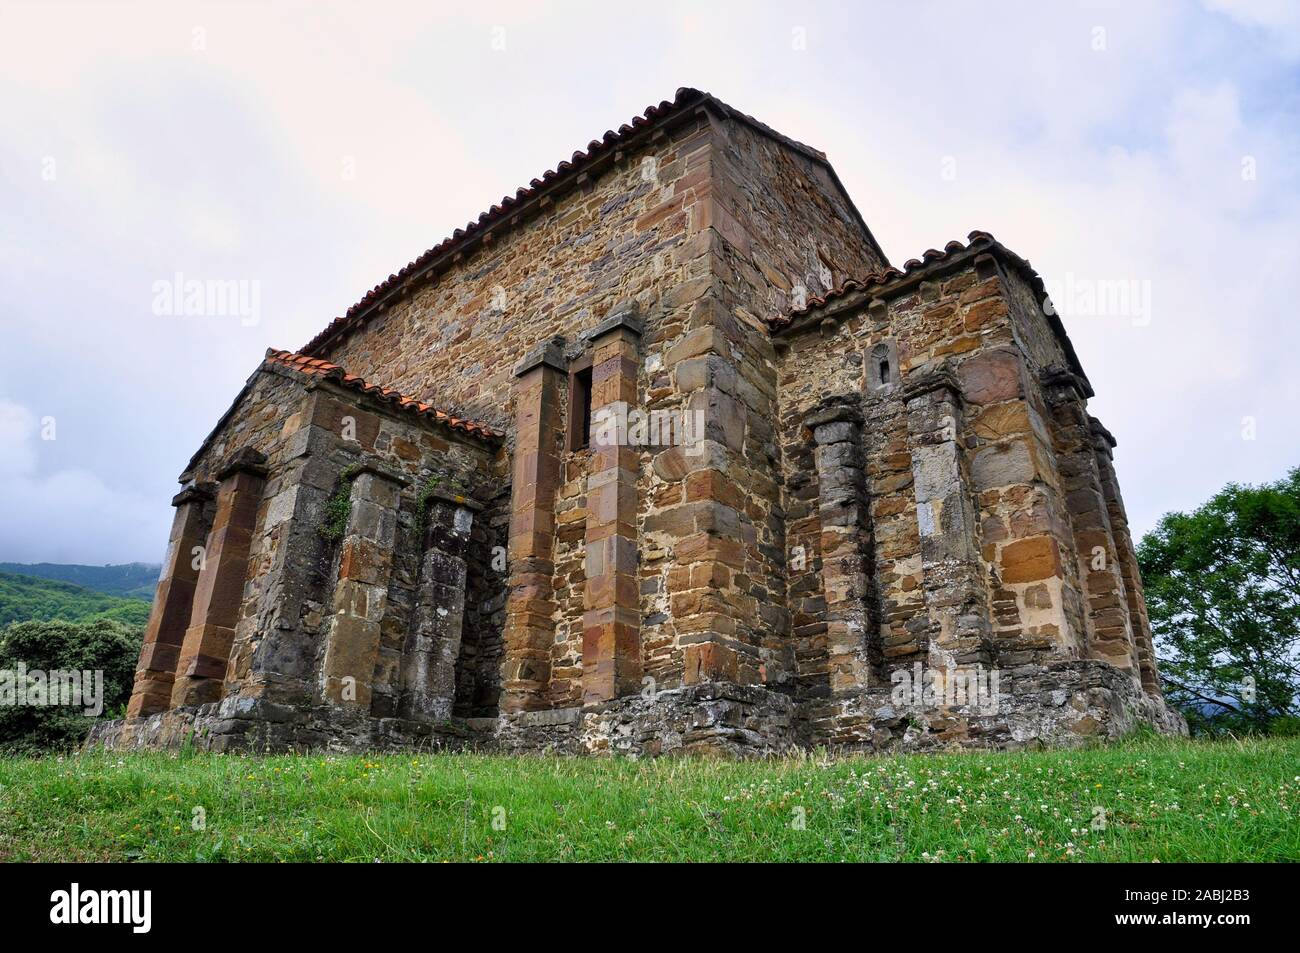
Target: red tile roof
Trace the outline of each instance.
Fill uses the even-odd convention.
[[[503,434],[485,424],[451,415],[429,404],[400,393],[393,389],[370,383],[359,377],[348,373],[339,365],[303,354],[284,350],[268,349],[264,363],[286,367],[303,374],[330,380],[354,391],[388,402],[403,411],[421,416],[450,428],[487,440],[499,438]]]
[[[342,316],[335,319],[302,348],[302,353],[316,357],[326,353],[333,342],[345,334],[364,325],[388,297],[401,289],[407,282],[430,271],[503,223],[502,227],[511,227],[524,206],[576,178],[593,164],[651,129],[706,103],[711,105],[724,115],[747,124],[757,131],[825,166],[841,190],[868,240],[884,260],[884,255],[822,152],[781,134],[750,116],[735,109],[708,93],[688,87],[677,89],[674,100],[652,105],[616,131],[606,131],[602,137],[589,143],[586,151],[576,151],[570,158],[509,195],[427,251],[373,288]]]
[[[931,249],[924,252],[921,259],[909,259],[901,270],[892,266],[859,278],[851,278],[823,295],[810,297],[803,306],[769,319],[768,323],[775,330],[782,329],[856,291],[867,291],[926,270],[933,264],[947,260],[953,255],[965,251],[975,249],[977,245],[998,245],[991,234],[976,230],[968,234],[969,246],[955,240],[948,243],[942,251]]]
[[[976,230],[969,233],[967,245],[955,240],[947,243],[943,250],[929,249],[920,258],[907,260],[902,269],[890,267],[860,278],[851,278],[823,295],[810,298],[804,306],[768,320],[770,331],[778,333],[793,325],[806,323],[808,319],[845,298],[860,292],[865,296],[901,280],[918,277],[963,253],[972,254],[985,251],[998,255],[1028,282],[1037,300],[1041,302],[1049,296],[1042,278],[1029,262],[1000,243],[988,232]],[[1059,315],[1050,313],[1045,316],[1074,372],[1081,377],[1091,396],[1091,388]]]

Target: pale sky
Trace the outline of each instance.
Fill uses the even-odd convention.
[[[371,287],[500,198],[685,84],[701,88],[826,153],[894,265],[981,228],[1030,260],[1050,284],[1077,289],[1128,281],[1140,305],[1128,317],[1068,313],[1064,321],[1098,394],[1090,407],[1118,437],[1117,466],[1135,533],[1148,531],[1164,511],[1195,507],[1225,483],[1274,480],[1300,461],[1297,296],[1300,291],[1300,5],[1286,0],[1121,3],[583,4],[510,3],[198,4],[174,1],[156,4],[0,3],[0,561],[158,562],[165,548],[176,476],[269,346],[297,349]],[[175,277],[257,283],[259,319],[157,315],[154,284]]]

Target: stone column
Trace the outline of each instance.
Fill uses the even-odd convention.
[[[199,572],[195,549],[204,545],[212,519],[213,484],[189,485],[173,498],[172,504],[176,509],[167,551],[145,633],[131,697],[127,709],[127,718],[143,717],[169,709],[181,649],[191,615]]]
[[[403,478],[368,466],[352,478],[349,513],[339,555],[338,579],[333,592],[330,628],[327,635],[320,682],[326,701],[335,705],[351,706],[367,712],[370,708],[373,683],[381,636],[380,627],[387,604],[389,581],[397,535],[397,515]]]
[[[590,333],[593,350],[592,383],[592,455],[587,484],[586,557],[583,630],[583,704],[596,704],[638,690],[642,673],[637,544],[637,453],[627,440],[628,413],[637,402],[638,349],[642,326],[633,309],[618,308]]]
[[[220,484],[217,496],[215,516],[197,581],[190,622],[183,641],[172,696],[172,707],[212,703],[220,699],[237,622],[239,618],[248,566],[249,549],[266,476],[265,457],[258,452],[245,449],[236,453],[217,474]]]
[[[1136,650],[1139,674],[1144,690],[1158,696],[1161,692],[1152,637],[1134,545],[1129,531],[1127,517],[1113,463],[1114,438],[1098,420],[1090,417],[1089,421],[1094,437],[1095,455],[1102,487],[1105,495],[1108,516],[1116,555],[1124,586],[1131,629]]]
[[[1086,609],[1088,656],[1109,662],[1121,669],[1137,670],[1138,658],[1129,616],[1128,599],[1110,523],[1109,513],[1094,449],[1094,439],[1086,409],[1084,390],[1071,372],[1056,367],[1043,374],[1044,395],[1052,411],[1054,447],[1073,534]]]
[[[929,654],[932,666],[948,667],[990,663],[989,599],[976,534],[977,525],[970,487],[963,465],[960,393],[955,378],[944,367],[904,383],[903,395],[906,403],[926,605],[930,620]]]
[[[449,496],[430,501],[412,628],[403,651],[401,716],[423,721],[445,720],[450,717],[456,694],[455,675],[463,628],[467,574],[466,559],[476,504]]]
[[[516,434],[508,547],[509,572],[500,709],[503,713],[541,708],[550,679],[551,647],[555,636],[553,588],[556,490],[559,484],[562,425],[559,404],[560,385],[565,369],[558,341],[551,341],[526,357],[515,370]]]
[[[804,422],[812,430],[815,447],[815,463],[819,488],[818,515],[820,527],[821,576],[825,603],[828,685],[832,693],[867,687],[872,666],[870,637],[876,630],[866,555],[870,550],[869,512],[865,489],[863,449],[861,445],[861,412],[852,406],[838,405],[812,412]]]

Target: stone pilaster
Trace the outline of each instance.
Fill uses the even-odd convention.
[[[339,556],[338,577],[333,594],[330,627],[327,633],[320,685],[327,702],[369,711],[381,636],[381,624],[387,604],[389,580],[393,561],[402,478],[376,469],[366,468],[351,479],[350,508]]]
[[[172,707],[211,703],[220,699],[242,602],[248,569],[249,549],[266,476],[265,457],[256,451],[238,451],[216,475],[220,483],[216,503],[216,511],[196,584],[189,626],[183,640],[172,696]]]
[[[745,468],[746,435],[754,433],[750,410],[739,395],[743,390],[755,402],[762,400],[756,388],[739,373],[728,329],[740,341],[744,336],[717,300],[703,297],[692,310],[687,332],[663,353],[663,364],[684,403],[682,420],[688,440],[656,455],[654,471],[668,481],[683,481],[685,494],[658,507],[642,524],[643,533],[660,542],[671,553],[671,566],[665,579],[682,680],[686,685],[706,682],[759,683],[767,678],[759,631],[770,635],[789,620],[781,620],[753,594],[755,580],[746,571],[758,565],[759,550],[750,497],[761,495],[766,474]],[[775,495],[774,484],[767,483],[767,496]]]
[[[989,598],[978,545],[977,524],[970,485],[963,463],[962,407],[957,381],[943,368],[905,381],[903,394],[906,404],[926,606],[929,616],[929,656],[932,665],[944,668],[990,662]]]
[[[439,721],[450,717],[455,697],[455,672],[463,630],[467,573],[466,556],[477,505],[448,496],[430,500],[412,626],[403,651],[401,716],[418,720]]]
[[[825,601],[827,687],[831,693],[867,687],[873,666],[872,647],[878,664],[879,646],[873,636],[877,629],[866,554],[871,550],[868,507],[866,499],[860,411],[851,406],[839,405],[815,411],[806,418],[805,425],[812,431],[819,491],[818,510],[823,597]]]
[[[1020,348],[1001,346],[983,350],[963,360],[956,369],[967,414],[968,471],[980,510],[982,555],[990,571],[993,641],[999,664],[1005,667],[1055,658],[1078,658],[1084,650],[1086,623],[1068,511],[1059,478],[1046,404]]]
[[[1053,414],[1053,439],[1062,487],[1074,537],[1079,572],[1086,608],[1087,654],[1125,670],[1137,671],[1138,659],[1129,612],[1127,592],[1115,544],[1082,387],[1068,370],[1052,369],[1043,376],[1044,395]]]
[[[549,343],[526,357],[517,367],[514,391],[516,421],[510,525],[508,544],[509,577],[504,638],[505,643],[500,704],[503,713],[540,708],[550,679],[555,606],[553,595],[555,516],[555,494],[560,481],[560,452],[562,428],[559,400],[561,382],[565,368],[557,341]]]
[[[583,704],[596,704],[638,690],[642,673],[637,544],[637,452],[627,441],[628,412],[636,406],[641,325],[632,308],[617,309],[592,332],[592,456],[587,483],[586,555],[582,658]]]
[[[1161,691],[1152,637],[1135,550],[1113,463],[1114,437],[1094,418],[1088,418],[1093,433],[1096,461],[1105,498],[1114,547],[1124,585],[1130,624],[1137,656],[1139,674],[1144,690],[1149,693],[1159,695]]]
[[[127,718],[142,717],[169,709],[182,645],[191,616],[200,563],[194,550],[204,545],[213,516],[213,491],[211,485],[190,485],[173,498],[172,504],[176,509],[167,550],[146,629],[132,693],[127,709]]]
[[[288,419],[282,430],[289,443],[265,489],[265,515],[259,527],[261,539],[254,542],[253,559],[262,558],[262,583],[254,592],[237,627],[225,692],[290,705],[311,705],[319,696],[320,649],[329,624],[327,599],[333,580],[328,577],[328,561],[333,545],[322,536],[330,498],[339,490],[340,467],[354,459],[354,448],[340,455],[336,421],[317,426],[314,419],[329,418],[332,400],[319,392],[308,405]],[[374,427],[360,411],[355,411],[359,432]]]

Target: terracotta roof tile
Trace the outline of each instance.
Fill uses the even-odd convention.
[[[860,278],[851,278],[821,296],[809,298],[804,306],[768,320],[769,329],[775,333],[802,321],[851,294],[872,291],[904,278],[917,276],[960,253],[985,250],[998,254],[1025,278],[1039,302],[1048,297],[1043,279],[1029,262],[1001,244],[988,232],[976,230],[969,233],[967,245],[955,240],[947,243],[942,251],[930,249],[923,253],[922,259],[909,259],[901,269],[890,267]],[[1072,370],[1080,376],[1091,396],[1091,387],[1059,315],[1052,313],[1044,315],[1059,341]]]
[[[570,160],[562,161],[525,187],[518,188],[513,196],[507,195],[462,228],[457,228],[446,238],[373,288],[341,316],[337,317],[301,349],[304,354],[319,354],[338,337],[362,326],[373,314],[375,305],[392,291],[445,256],[449,256],[515,212],[518,206],[536,197],[538,193],[576,175],[590,164],[626,142],[628,138],[662,122],[670,117],[707,102],[712,104],[726,115],[744,122],[763,134],[780,142],[814,160],[826,165],[839,183],[823,152],[788,137],[707,93],[690,87],[677,89],[674,100],[648,106],[642,114],[615,131],[606,131],[601,138],[589,141],[586,151],[574,152]],[[860,222],[870,242],[879,250],[865,223]]]
[[[268,349],[264,363],[286,367],[306,375],[334,381],[347,388],[393,404],[400,410],[429,418],[445,426],[485,440],[493,440],[503,436],[500,432],[479,422],[454,416],[427,403],[403,394],[392,388],[370,383],[358,376],[349,373],[339,365],[301,353],[284,350]]]
[[[981,244],[1002,248],[989,233],[977,230],[968,234],[969,246],[955,240],[947,243],[942,251],[931,249],[924,252],[921,259],[909,259],[903,266],[902,270],[891,266],[860,278],[851,278],[823,295],[810,297],[802,307],[772,318],[768,322],[773,329],[781,329],[853,292],[869,290],[912,275],[952,256]]]

